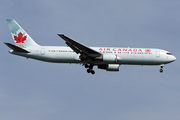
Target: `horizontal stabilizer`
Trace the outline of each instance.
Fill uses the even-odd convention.
[[[9,43],[5,43],[5,42],[3,43],[7,45],[7,46],[15,51],[19,52],[30,53],[30,52],[24,49]]]

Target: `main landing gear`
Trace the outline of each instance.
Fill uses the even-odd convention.
[[[91,65],[85,64],[85,68],[89,68],[87,69],[87,73],[90,73],[94,75],[96,73],[94,72],[96,71],[92,70],[94,65],[90,64]]]
[[[163,71],[164,64],[160,66],[160,71],[162,74]]]

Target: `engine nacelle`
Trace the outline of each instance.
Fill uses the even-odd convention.
[[[106,63],[117,63],[117,55],[113,54],[104,54],[103,57],[103,62]]]
[[[119,71],[119,69],[120,65],[118,64],[106,64],[104,65],[98,65],[98,69],[104,69],[108,71]]]

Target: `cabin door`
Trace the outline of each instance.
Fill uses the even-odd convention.
[[[45,53],[45,49],[43,47],[41,50],[41,55],[44,55]]]

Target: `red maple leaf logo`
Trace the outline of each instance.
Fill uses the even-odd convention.
[[[16,43],[24,43],[25,39],[26,41],[27,36],[23,36],[23,34],[21,32],[17,35],[19,36],[14,36],[14,41],[15,39]]]

